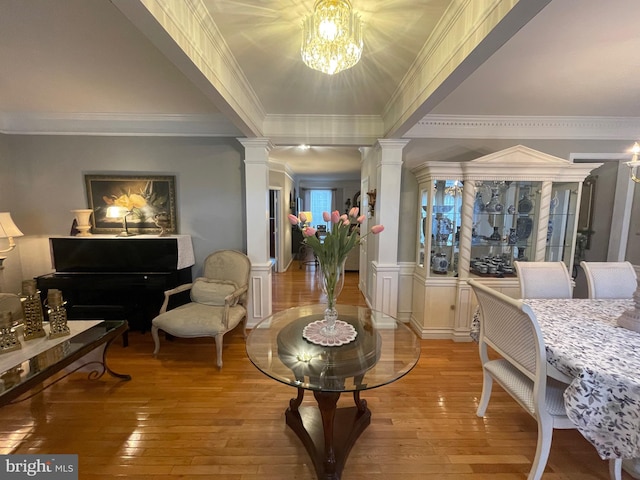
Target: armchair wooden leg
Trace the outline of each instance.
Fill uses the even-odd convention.
[[[153,355],[157,355],[159,351],[160,346],[158,330],[158,327],[152,325],[151,332],[153,340],[154,340],[155,348],[153,352]]]
[[[216,349],[217,359],[217,365],[219,369],[221,369],[223,364],[222,359],[223,340],[223,336],[224,335],[220,334],[215,336]]]

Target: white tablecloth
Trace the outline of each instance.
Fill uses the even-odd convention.
[[[616,321],[624,310],[633,308],[633,300],[544,299],[525,300],[535,314],[543,335],[546,348],[547,361],[562,373],[574,379],[565,392],[564,398],[568,416],[581,432],[596,448],[601,458],[640,458],[640,333],[617,326]],[[471,335],[477,338],[478,319],[476,315]]]

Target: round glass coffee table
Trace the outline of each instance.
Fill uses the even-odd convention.
[[[319,479],[339,479],[351,447],[370,423],[371,413],[365,400],[360,399],[360,392],[392,383],[407,374],[416,364],[420,355],[420,341],[413,331],[392,317],[365,307],[338,305],[339,319],[353,326],[356,332],[355,340],[340,346],[322,346],[305,339],[302,332],[306,326],[323,318],[325,305],[308,305],[281,311],[265,319],[253,328],[247,337],[246,348],[249,359],[262,372],[273,379],[298,389],[297,397],[292,399],[285,413],[286,423],[300,438],[313,461]],[[338,400],[342,392],[353,392],[355,407],[337,408]],[[313,391],[318,407],[300,407],[306,390]]]

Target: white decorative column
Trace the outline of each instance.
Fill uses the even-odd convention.
[[[377,247],[372,266],[372,280],[374,284],[374,294],[372,300],[373,309],[381,311],[396,318],[398,310],[398,292],[400,267],[398,263],[398,247],[400,202],[402,167],[402,151],[410,140],[394,139],[379,139],[376,146],[380,148],[379,163],[377,167],[377,194],[375,208],[375,217],[369,227],[375,224],[382,224],[385,228],[381,234],[376,236]]]
[[[272,289],[271,264],[269,254],[269,173],[268,162],[269,152],[273,147],[268,138],[242,138],[238,141],[245,147],[245,223],[247,242],[247,254],[252,263],[248,296],[249,294],[247,327],[251,328],[264,318],[270,315],[272,311]]]
[[[532,261],[539,262],[544,262],[546,254],[547,231],[549,223],[549,215],[551,202],[552,188],[552,181],[548,180],[542,181],[542,185],[539,198],[539,210],[535,250],[531,256]]]

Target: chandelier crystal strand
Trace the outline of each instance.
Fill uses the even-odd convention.
[[[361,22],[359,14],[353,11],[350,2],[346,0],[317,0],[314,6],[314,12],[304,20],[301,53],[304,63],[311,68],[322,72],[331,75],[350,68],[357,64],[361,57],[363,47]]]

